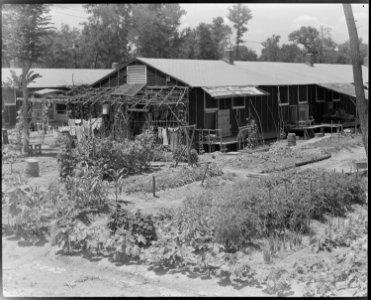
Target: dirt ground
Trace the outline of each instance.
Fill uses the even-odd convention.
[[[264,264],[262,253],[251,250],[247,255],[241,254],[240,261],[246,261],[255,273],[246,280],[233,279],[227,276],[204,278],[194,274],[155,270],[144,264],[121,264],[113,263],[104,258],[98,261],[93,261],[77,256],[67,256],[58,254],[59,249],[48,242],[39,245],[29,246],[14,238],[2,236],[3,296],[27,297],[114,296],[270,296],[262,290],[270,284],[269,275],[278,270],[285,270],[283,276],[290,278],[291,290],[290,296],[304,296],[311,284],[310,280],[301,280],[295,274],[297,267],[301,266],[318,279],[322,276],[328,276],[328,273],[336,267],[338,257],[349,252],[349,248],[339,247],[330,252],[313,253],[309,246],[309,241],[306,237],[302,245],[293,250],[281,251],[271,264]],[[306,165],[298,168],[322,168],[347,172],[355,170],[354,162],[365,158],[365,151],[362,145],[360,136],[352,137],[341,137],[327,134],[322,138],[316,138],[306,141],[298,141],[296,149],[310,148],[315,149],[320,148],[332,154],[331,158],[315,163]],[[141,210],[152,213],[163,207],[176,207],[188,196],[200,192],[204,189],[198,181],[185,186],[165,191],[158,191],[155,198],[151,193],[140,192],[122,196],[125,200],[129,201],[128,208]],[[29,182],[44,188],[58,181],[58,170],[56,160],[58,149],[44,145],[43,155],[37,157],[40,167],[40,177],[29,178]],[[264,176],[246,168],[239,169],[228,167],[228,161],[244,154],[227,154],[215,153],[204,155],[201,160],[215,161],[223,166],[224,175],[217,179],[219,185],[233,184],[234,181],[251,176]],[[358,288],[337,288],[334,292],[336,296],[354,296]],[[25,159],[13,164],[13,170],[24,172],[26,165]],[[4,163],[2,171],[3,175],[10,172],[10,166]],[[322,225],[314,222],[312,226],[316,226],[319,232]],[[367,250],[367,238],[364,243]]]

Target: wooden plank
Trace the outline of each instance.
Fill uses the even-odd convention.
[[[128,111],[137,112],[147,112],[150,110],[148,109],[133,108],[128,108]]]

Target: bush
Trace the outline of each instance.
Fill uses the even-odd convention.
[[[127,231],[134,237],[134,243],[140,247],[148,247],[151,243],[153,241],[157,239],[156,231],[154,226],[153,217],[150,215],[143,215],[139,210],[134,214],[122,208],[118,205],[115,212],[111,213],[110,219],[107,225],[110,230],[112,234],[116,234],[119,229],[124,229],[122,230]]]
[[[49,219],[52,215],[50,207],[51,206],[45,192],[39,190],[39,189],[28,184],[23,184],[23,185],[12,187],[2,194],[2,208],[7,217],[7,225],[5,225],[9,233],[14,233],[22,237],[28,241],[32,241],[40,239],[45,239],[45,235],[47,232],[47,224]]]
[[[94,166],[103,173],[104,179],[111,179],[110,170],[117,170],[126,169],[128,174],[132,174],[148,168],[149,164],[153,157],[153,134],[147,131],[142,134],[137,136],[134,141],[128,140],[127,139],[122,142],[118,142],[109,138],[89,138],[83,143],[79,143],[74,150],[66,146],[61,149],[58,160],[60,165],[60,174],[62,178],[73,174],[73,170],[82,166]]]

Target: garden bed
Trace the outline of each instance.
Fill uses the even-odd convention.
[[[140,174],[106,182],[93,167],[59,183],[57,169],[42,165],[39,178],[3,180],[3,220],[4,288],[7,294],[15,296],[76,296],[85,295],[124,296],[140,295],[163,296],[221,296],[225,295],[246,296],[364,296],[367,292],[367,242],[367,186],[368,178],[355,174],[314,171],[299,172],[295,169],[246,180],[239,172],[221,175],[223,167],[231,165],[234,169],[279,169],[292,163],[299,164],[312,155],[318,158],[319,149],[287,148],[275,145],[266,152],[242,153],[230,156],[219,153],[200,155],[200,162],[213,161],[203,186],[199,183],[205,173],[205,164],[195,168],[182,165],[172,169],[166,163],[156,171],[150,168]],[[157,197],[152,196],[152,175],[156,178]],[[12,214],[11,222],[20,225],[11,227],[7,225],[8,213]],[[130,200],[131,204],[115,201],[115,190],[121,200]],[[56,165],[56,157],[46,157],[45,162],[52,162]],[[140,200],[143,210],[139,211],[135,202]],[[43,189],[35,189],[36,183],[42,183]],[[46,183],[56,179],[49,188]],[[13,197],[8,193],[17,190]],[[15,167],[22,167],[22,162]]]

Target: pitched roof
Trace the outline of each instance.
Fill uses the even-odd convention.
[[[323,63],[314,64],[313,67],[309,66],[304,63],[266,62],[261,62],[257,61],[251,62],[245,62],[237,61],[235,63],[236,67],[243,69],[251,76],[252,84],[261,85],[270,85],[283,84],[287,85],[294,84],[315,84],[332,82],[341,83],[350,83],[354,81],[353,74],[352,65],[340,64],[321,64]],[[365,83],[368,79],[368,68],[363,66],[362,67],[363,79]]]
[[[318,85],[320,86],[329,89],[342,94],[348,95],[354,98],[356,98],[355,87],[353,84],[347,83],[349,84],[344,83],[338,84],[340,83],[322,83]],[[368,90],[366,89],[364,90],[365,96],[365,97],[368,101]]]
[[[138,60],[163,72],[193,87],[214,87],[223,86],[260,85],[277,85],[314,84],[332,82],[343,83],[348,83],[353,82],[353,74],[351,65],[337,64],[316,64],[312,67],[302,63],[267,62],[257,61],[249,62],[235,61],[233,66],[221,60],[201,60],[179,59],[158,59],[138,57]],[[368,68],[362,66],[364,82],[368,80]]]
[[[113,71],[112,69],[61,69],[39,68],[32,68],[31,70],[41,75],[42,77],[36,79],[27,86],[30,88],[55,88],[68,87],[74,85],[91,85],[98,81],[105,76]],[[22,69],[20,68],[2,68],[2,81],[5,82],[9,81],[11,78],[11,74],[10,70],[14,70],[17,76],[21,75]]]

